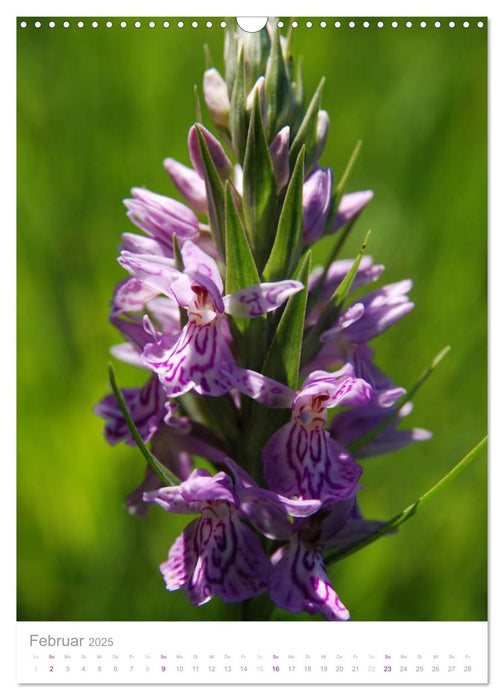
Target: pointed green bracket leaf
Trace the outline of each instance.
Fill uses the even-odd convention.
[[[362,446],[370,441],[379,434],[380,434],[387,425],[392,422],[404,404],[410,401],[415,394],[429,377],[442,360],[450,350],[450,346],[446,346],[432,361],[431,363],[424,371],[412,388],[395,404],[394,411],[376,427],[360,438],[352,443],[349,447],[350,451],[354,452]]]
[[[225,218],[226,236],[226,293],[229,294],[244,288],[256,285],[261,282],[250,246],[241,220],[237,211],[229,183],[226,183],[225,198],[226,214]],[[261,359],[264,355],[264,318],[253,319],[233,317],[229,318],[231,329],[239,347],[239,355],[244,365],[251,368],[256,368],[260,366]]]
[[[194,98],[194,102],[196,122],[202,123],[202,119],[201,104],[199,94],[198,86],[194,84],[193,90]]]
[[[233,149],[240,163],[243,163],[247,138],[246,90],[245,81],[244,52],[242,47],[239,55],[236,75],[231,96],[230,123],[230,130]]]
[[[247,228],[254,251],[254,255],[259,267],[263,265],[271,243],[270,232],[274,224],[276,205],[276,182],[268,146],[264,132],[261,113],[259,91],[255,90],[252,112],[250,120],[243,169],[243,209]]]
[[[348,548],[332,552],[325,560],[327,566],[357,551],[388,533],[401,525],[414,515],[419,509],[464,470],[468,466],[472,463],[485,447],[487,443],[487,437],[485,437],[471,450],[439,481],[428,491],[400,513],[390,520],[385,523],[374,532],[368,535],[361,540],[353,544]]]
[[[336,194],[339,199],[342,195],[354,166],[359,156],[362,145],[362,140],[359,140],[356,145],[352,153],[348,163],[342,176],[336,188]]]
[[[267,113],[269,128],[269,141],[271,141],[281,126],[284,117],[289,107],[289,80],[280,42],[280,37],[278,28],[275,22],[273,26],[273,30],[271,50],[267,65],[265,77],[265,96]]]
[[[307,251],[293,276],[304,284],[304,288],[291,297],[288,301],[260,372],[293,388],[297,389],[301,345],[305,319],[305,312],[311,261],[311,252]],[[288,421],[290,416],[290,409],[277,409],[273,410],[254,401],[244,402],[247,412],[243,415],[247,426],[244,449],[244,464],[254,475],[259,472],[261,463],[260,454],[263,447],[274,432]]]
[[[224,190],[222,182],[211,156],[204,137],[198,125],[196,127],[202,160],[208,205],[208,212],[211,230],[214,241],[219,251],[224,254]]]
[[[180,479],[162,464],[150,451],[142,440],[128,410],[122,394],[117,383],[113,366],[109,363],[109,377],[111,386],[132,436],[148,464],[156,473],[164,483],[173,486],[180,484]]]
[[[205,43],[203,46],[203,49],[205,57],[205,69],[207,70],[213,68],[215,65],[209,46]]]
[[[264,363],[262,373],[267,376],[283,383],[293,389],[297,388],[302,343],[305,320],[306,303],[308,294],[309,278],[311,266],[311,251],[307,251],[294,275],[295,279],[303,283],[304,288],[292,296],[288,301],[279,323]]]
[[[279,219],[276,235],[271,252],[263,272],[263,276],[266,281],[276,281],[289,278],[299,261],[303,246],[303,217],[302,198],[304,178],[304,146],[300,151],[289,183]]]
[[[325,78],[322,78],[316,90],[291,146],[290,155],[291,165],[294,163],[303,145],[306,147],[306,161],[305,166],[308,173],[313,163],[313,157],[317,150],[317,126],[318,114],[320,107]]]
[[[302,366],[311,361],[318,351],[321,345],[319,338],[323,331],[330,327],[339,317],[344,302],[350,291],[366,249],[370,231],[366,235],[361,249],[352,266],[334,293],[331,299],[321,313],[317,321],[309,331],[303,344],[302,359]]]
[[[178,239],[177,235],[174,233],[172,237],[172,241],[174,254],[175,266],[180,272],[184,272],[184,264]],[[188,320],[188,313],[186,308],[179,306],[180,327],[183,328],[187,324]]]
[[[240,289],[258,284],[261,282],[255,263],[248,239],[237,211],[231,191],[227,182],[225,190],[225,214],[226,246],[226,293],[229,294]]]

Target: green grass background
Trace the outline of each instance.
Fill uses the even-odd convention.
[[[187,163],[186,134],[194,119],[193,84],[201,85],[205,41],[221,67],[223,31],[214,19],[214,28],[158,27],[120,28],[117,17],[109,30],[100,17],[100,27],[54,27],[18,29],[18,397],[17,406],[18,620],[92,620],[239,619],[241,606],[225,606],[217,599],[199,609],[191,607],[182,592],[166,593],[158,567],[186,519],[152,508],[145,521],[127,515],[123,499],[141,480],[144,465],[138,452],[125,446],[109,447],[102,438],[102,423],[91,408],[107,391],[108,347],[120,339],[106,319],[113,285],[124,275],[115,260],[120,233],[132,230],[121,202],[136,185],[174,196],[175,192],[161,165],[167,155]],[[411,276],[416,310],[374,343],[378,362],[401,385],[410,386],[435,354],[448,343],[453,349],[417,397],[411,424],[433,430],[434,440],[383,458],[364,461],[362,507],[367,517],[388,519],[430,487],[486,433],[486,29],[477,29],[472,19],[470,29],[441,27],[411,28],[297,28],[294,50],[303,57],[306,92],[312,93],[322,73],[327,79],[323,102],[331,117],[330,137],[321,164],[341,173],[357,139],[363,139],[363,151],[349,183],[349,190],[372,188],[376,196],[358,223],[344,253],[354,256],[368,227],[373,230],[369,249],[376,261],[385,263],[384,284]],[[355,620],[486,620],[486,464],[482,457],[395,535],[387,537],[332,567],[330,577]],[[138,384],[138,372],[119,365],[118,378],[125,386]]]

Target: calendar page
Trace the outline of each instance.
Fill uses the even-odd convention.
[[[17,390],[17,680],[19,684],[484,684],[488,683],[487,553],[487,16],[311,16],[252,18],[205,16],[17,16]]]

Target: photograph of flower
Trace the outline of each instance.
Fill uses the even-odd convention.
[[[18,23],[18,467],[18,620],[365,620],[487,620],[486,362],[487,358],[487,31],[473,18],[442,23],[414,18],[398,26],[374,20],[270,18],[262,31],[246,33],[233,18],[112,18]]]

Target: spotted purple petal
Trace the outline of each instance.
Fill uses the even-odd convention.
[[[266,590],[271,571],[271,565],[261,548],[258,537],[245,525],[239,520],[234,510],[224,504],[210,505],[203,508],[201,517],[191,523],[184,531],[170,551],[168,560],[160,566],[168,589],[175,590],[182,588],[192,604],[199,606],[207,602],[216,595],[220,597],[226,602],[238,602],[258,595]]]
[[[304,499],[318,499],[322,501],[347,499],[353,496],[359,487],[358,483],[362,470],[349,453],[330,438],[329,433],[320,427],[306,427],[293,418],[291,421],[274,433],[262,451],[262,459],[264,467],[264,477],[269,489],[287,497],[296,497]]]
[[[323,556],[320,549],[308,547],[295,537],[288,546],[284,548],[272,572],[269,588],[269,593],[272,600],[278,607],[295,613],[306,612],[312,615],[320,613],[329,620],[338,621],[348,620],[350,615],[333,588],[324,565]]]
[[[221,363],[220,368],[223,374],[227,376],[232,384],[236,388],[242,393],[256,400],[260,403],[271,408],[285,408],[290,407],[296,396],[296,392],[277,381],[272,379],[252,370],[245,370],[236,366],[234,363]]]
[[[218,321],[202,325],[190,320],[182,331],[176,343],[172,344],[163,338],[156,342],[145,346],[142,358],[146,366],[159,375],[160,381],[168,397],[175,397],[194,389],[198,394],[218,396],[226,393],[235,386],[228,376],[220,369],[221,364],[232,367],[235,363],[225,338],[220,331]]]
[[[165,412],[164,405],[165,396],[156,377],[152,377],[143,387],[136,389],[125,389],[121,391],[128,409],[143,442],[148,442],[154,434],[162,421]],[[135,446],[136,444],[127,425],[120,407],[114,394],[110,394],[100,401],[94,408],[94,413],[107,421],[104,430],[105,439],[112,445],[124,440],[129,446]]]
[[[293,280],[285,280],[280,282],[264,283],[258,284],[229,294],[224,297],[224,303],[226,312],[233,316],[244,318],[252,318],[260,316],[279,307],[290,297],[303,289],[303,284]]]

